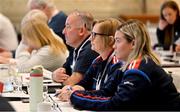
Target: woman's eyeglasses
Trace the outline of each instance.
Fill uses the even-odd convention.
[[[100,33],[92,32],[91,32],[91,36],[93,40],[94,39],[96,35],[107,36],[109,35]]]

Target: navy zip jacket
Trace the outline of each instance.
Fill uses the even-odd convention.
[[[85,75],[84,79],[80,81],[77,85],[79,85],[83,87],[87,90],[98,90],[102,88],[107,81],[108,78],[110,74],[109,73],[112,69],[115,70],[115,69],[121,67],[119,66],[114,66],[118,61],[116,57],[115,58],[113,51],[106,60],[103,60],[102,57],[98,56],[92,63]],[[100,85],[99,87],[101,88],[97,89],[97,87],[98,83]]]
[[[122,110],[180,110],[180,96],[175,87],[172,81],[172,77],[165,72],[161,67],[156,64],[150,59],[147,60],[143,59],[139,59],[134,61],[129,65],[128,69],[123,72],[120,70],[118,70],[113,74],[104,88],[98,91],[76,91],[71,95],[70,99],[73,106],[78,109],[99,111],[99,110],[103,111]]]

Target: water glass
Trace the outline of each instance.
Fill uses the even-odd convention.
[[[164,47],[157,47],[156,46],[155,51],[157,54],[158,55],[161,57],[162,56],[163,48]]]
[[[12,91],[12,89],[10,87],[11,84],[12,86],[11,81],[11,80],[9,72],[10,68],[9,70],[9,64],[0,64],[0,75],[1,89],[0,91],[4,92],[2,91],[6,92],[4,91],[8,92],[6,91]],[[3,91],[2,89],[3,86]]]
[[[43,98],[45,102],[48,97],[48,85],[43,85]]]
[[[22,92],[22,76],[13,76],[12,85],[13,83],[14,92]]]
[[[12,78],[11,79],[12,85],[13,83],[14,92],[22,92],[22,86],[23,82],[22,84],[23,80],[22,76],[18,73],[18,69],[16,64],[15,63],[11,63],[9,66],[9,74]]]
[[[17,76],[18,74],[18,69],[16,64],[10,64],[9,67],[9,75],[12,76]]]
[[[178,61],[176,62],[180,64],[180,52],[174,52],[173,55],[173,59]]]

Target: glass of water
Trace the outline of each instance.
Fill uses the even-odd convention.
[[[22,76],[16,75],[18,76],[13,76],[13,78],[12,83],[14,88],[14,92],[22,92]]]
[[[174,52],[173,55],[173,59],[176,60],[177,63],[180,64],[180,52]]]
[[[48,100],[48,85],[43,85],[43,98],[45,102],[47,98]]]
[[[156,54],[160,56],[160,58],[163,54],[163,47],[159,46],[160,47],[156,47],[155,50]]]

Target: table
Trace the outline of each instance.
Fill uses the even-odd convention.
[[[22,101],[10,101],[9,103],[13,106],[16,111],[17,112],[29,112],[30,111],[29,108],[29,103],[22,103]],[[74,109],[70,104],[69,102],[62,102],[57,100],[57,98],[53,98],[57,103],[60,108],[61,108],[62,112],[79,112],[79,110]],[[90,112],[88,111],[80,111],[83,112]]]
[[[164,70],[170,73],[173,78],[173,81],[178,91],[180,92],[180,67],[165,67]]]
[[[14,108],[16,111],[17,112],[30,112],[29,107],[29,103],[23,103],[20,101],[10,101],[10,103]],[[79,110],[74,109],[69,103],[70,102],[62,102],[64,103],[59,103],[59,104],[61,108],[62,112],[80,112]],[[81,112],[88,112],[86,111],[81,111]]]
[[[17,93],[17,94],[13,92],[8,92],[10,93],[3,93],[3,96],[6,97],[10,99],[9,103],[13,106],[16,111],[17,112],[28,112],[30,111],[29,107],[29,103],[23,103],[21,100],[21,99],[26,98],[26,99],[30,97],[26,94],[22,92],[23,93]],[[72,107],[69,102],[64,102],[58,101],[58,98],[54,97],[53,98],[55,102],[56,100],[56,105],[57,103],[60,108],[61,108],[62,112],[79,112],[79,110],[77,110]],[[52,86],[52,88],[56,87],[58,88],[62,87],[62,84],[53,82],[51,78],[52,73],[45,71],[47,72],[42,74],[46,77],[46,80],[43,80],[44,84],[44,85],[48,85],[48,91]],[[19,73],[20,76],[22,76],[22,81],[24,86],[28,86],[27,85],[29,82],[29,73]],[[81,112],[85,112],[87,111],[83,111]],[[55,110],[54,112],[56,112]]]
[[[51,93],[55,93],[56,91],[54,90],[59,89],[60,89],[64,86],[60,83],[57,83],[52,80],[52,75],[51,77],[52,73],[51,72],[46,70],[47,71],[43,71],[43,79],[44,77],[43,81],[43,85],[47,85],[48,87],[48,92]],[[20,76],[22,76],[23,88],[27,88],[27,87],[29,84],[30,78],[30,74],[28,73],[19,73]]]
[[[156,51],[160,58],[160,60],[163,68],[164,67],[180,67],[180,61],[179,57],[175,57],[174,55],[176,54],[174,54],[170,51]]]

